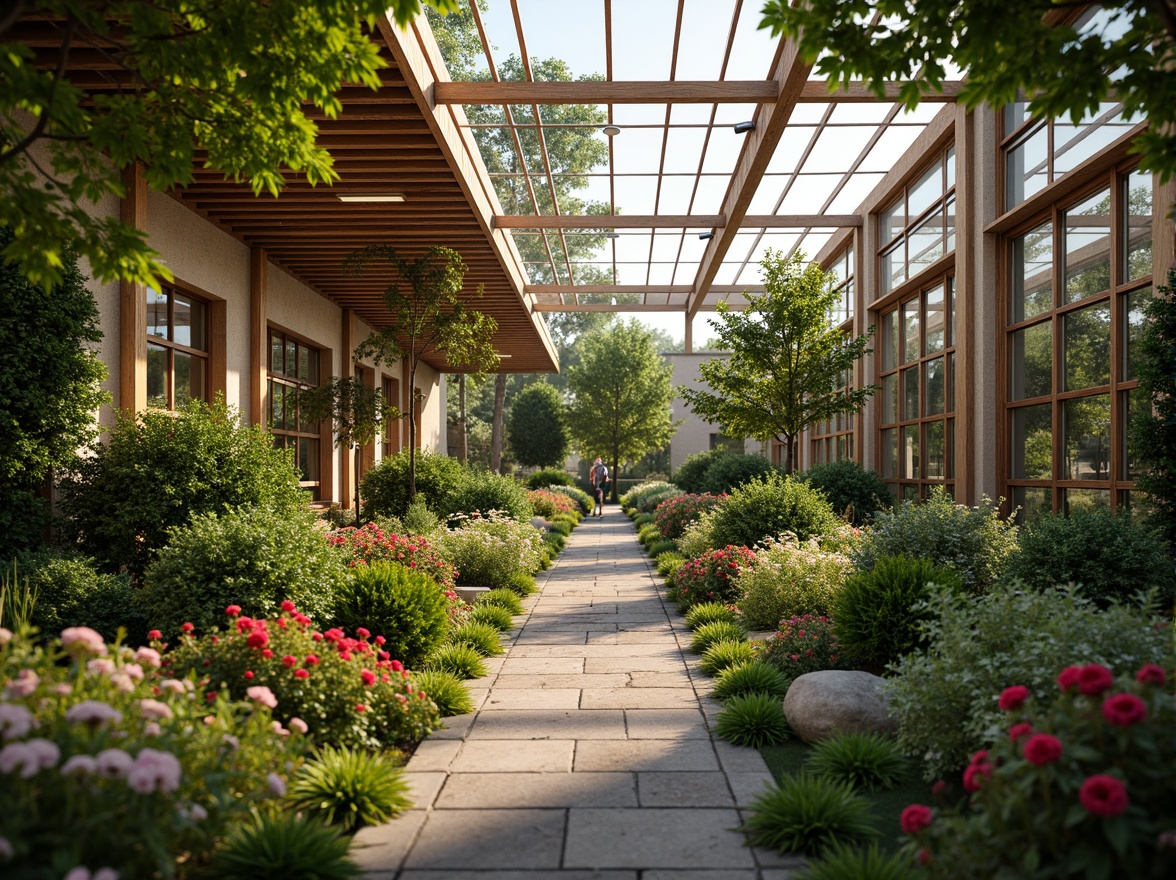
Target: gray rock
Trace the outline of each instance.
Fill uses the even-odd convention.
[[[824,670],[805,674],[794,680],[782,703],[787,721],[801,739],[810,743],[828,738],[840,732],[870,732],[891,735],[897,731],[897,721],[890,715],[882,678],[863,671]]]
[[[533,527],[541,531],[546,532],[549,524],[547,522],[542,516],[535,516],[530,520]]]

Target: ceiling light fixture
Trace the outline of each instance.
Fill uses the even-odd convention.
[[[755,121],[745,121],[734,124],[734,130],[736,134],[743,134],[754,130],[756,126]]]
[[[712,238],[714,234],[713,231],[707,231],[698,234],[698,238],[701,240],[707,240]]]
[[[619,239],[620,233],[614,231],[610,231],[605,233],[605,237],[611,239]]]
[[[608,124],[601,128],[602,133],[609,137],[612,137],[622,132],[619,126],[612,124]]]
[[[405,196],[400,193],[338,193],[337,197],[341,202],[350,203],[401,203],[405,201]]]

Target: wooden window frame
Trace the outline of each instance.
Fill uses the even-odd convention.
[[[954,142],[948,141],[934,151],[934,156],[922,162],[900,187],[873,212],[877,233],[877,246],[875,254],[879,299],[887,297],[913,283],[922,284],[921,279],[926,273],[935,271],[942,260],[954,253],[956,242],[956,212],[958,211],[955,146]],[[912,274],[911,267],[910,241],[912,233],[930,221],[937,213],[941,215],[942,225],[940,236],[942,251],[939,257]],[[937,164],[939,168],[941,186],[939,196],[918,214],[909,215],[909,196],[918,183]],[[886,269],[885,257],[896,248],[902,251],[905,280],[895,282],[891,271]],[[901,204],[905,223],[900,232],[895,233],[883,223],[883,219]]]
[[[264,408],[266,428],[274,439],[275,446],[289,449],[292,437],[294,441],[294,461],[298,464],[297,440],[301,439],[314,440],[318,443],[317,461],[318,479],[301,479],[299,485],[310,492],[313,502],[329,501],[323,485],[330,485],[333,474],[333,436],[328,422],[323,422],[314,430],[275,428],[272,417],[274,384],[297,388],[311,387],[322,381],[322,376],[330,374],[331,351],[285,329],[272,324],[267,327],[266,372],[266,390]],[[314,363],[318,376],[314,382],[301,380],[284,372],[276,374],[273,368],[273,350],[275,337],[282,339],[283,365],[285,361],[288,343],[294,343],[296,353],[300,348],[309,352],[308,363]],[[296,414],[295,425],[299,421]]]
[[[224,359],[222,353],[218,358],[218,350],[224,347],[217,345],[218,327],[223,338],[224,302],[216,300],[181,283],[162,283],[159,290],[144,287],[145,315],[151,304],[145,300],[153,293],[167,294],[167,318],[168,338],[156,337],[147,331],[149,319],[142,332],[146,340],[146,352],[154,346],[165,349],[166,363],[164,374],[164,406],[153,405],[148,394],[147,408],[170,411],[176,411],[176,380],[175,357],[178,352],[202,361],[204,374],[204,392],[201,396],[189,398],[210,402],[217,391],[224,392]],[[203,333],[206,347],[201,349],[174,341],[175,323],[175,299],[177,295],[198,303],[203,307],[204,321]]]
[[[856,438],[859,413],[842,413],[833,418],[815,423],[808,428],[809,440],[809,466],[842,461],[856,461],[861,448]],[[840,311],[831,317],[832,321],[841,318],[838,327],[847,337],[853,338],[856,310],[855,251],[853,239],[844,248],[838,251],[825,270],[839,272],[835,288],[840,294]],[[846,392],[854,386],[856,369],[851,368],[837,389],[840,394]]]

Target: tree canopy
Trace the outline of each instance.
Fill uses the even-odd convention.
[[[620,466],[630,463],[668,443],[676,427],[671,419],[672,368],[658,353],[651,333],[635,320],[619,321],[582,337],[577,345],[580,363],[567,369],[567,382],[573,396],[568,413],[568,423],[574,446],[581,456],[589,458],[599,455],[607,461],[613,474],[612,493],[614,501],[618,495],[616,475]]]
[[[842,390],[855,362],[866,353],[873,331],[850,339],[829,320],[839,295],[832,287],[832,277],[799,251],[789,258],[769,249],[761,262],[765,293],[759,296],[749,295],[746,311],[732,311],[725,302],[717,306],[717,319],[712,321],[722,350],[731,352],[730,357],[710,360],[700,364],[701,379],[709,390],[684,388],[679,391],[695,413],[708,422],[718,423],[729,436],[779,440],[785,447],[785,470],[790,473],[797,465],[799,435],[807,426],[845,412],[859,412],[875,387]]]
[[[328,151],[316,144],[317,127],[308,113],[309,105],[333,119],[342,107],[336,93],[345,81],[380,87],[377,71],[385,65],[368,32],[387,9],[401,26],[421,10],[420,0],[75,0],[11,0],[0,17],[0,223],[15,230],[2,253],[36,284],[46,287],[64,277],[61,242],[73,241],[99,281],[117,278],[158,285],[157,279],[171,277],[141,232],[113,217],[92,217],[86,206],[109,196],[125,195],[120,171],[141,162],[148,185],[159,192],[191,182],[194,162],[224,172],[227,179],[249,182],[255,193],[279,194],[289,170],[313,184],[338,180]],[[69,79],[70,57],[82,51],[99,52],[118,90],[90,94]],[[53,50],[35,49],[19,40],[22,23],[47,20],[58,22],[63,43]],[[422,0],[441,9],[455,8],[457,0]]]
[[[506,425],[508,441],[517,461],[524,466],[533,467],[562,466],[571,445],[566,426],[566,407],[558,391],[551,385],[540,381],[526,386],[515,396]]]
[[[801,53],[828,82],[844,84],[863,77],[880,97],[887,82],[901,80],[900,99],[909,109],[963,69],[968,77],[958,99],[970,108],[985,102],[997,106],[1028,97],[1034,118],[1070,117],[1076,124],[1087,114],[1096,113],[1101,102],[1122,101],[1125,115],[1144,114],[1151,125],[1134,143],[1142,167],[1166,182],[1176,170],[1176,78],[1171,74],[1176,58],[1176,6],[1172,0],[1104,0],[1089,23],[1080,14],[1087,4],[1048,0],[813,0],[793,5],[787,0],[766,0],[761,27],[799,40]]]

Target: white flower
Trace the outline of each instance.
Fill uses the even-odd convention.
[[[60,772],[62,776],[79,775],[93,775],[97,770],[97,763],[94,757],[87,755],[74,755],[67,759],[61,767]]]
[[[7,740],[16,739],[21,739],[39,724],[32,712],[22,705],[0,703],[0,737]]]
[[[98,726],[102,726],[108,723],[117,725],[123,720],[123,714],[118,710],[104,702],[93,700],[87,700],[70,707],[65,714],[65,719],[72,723],[83,723]]]
[[[174,714],[171,708],[165,703],[152,699],[143,699],[139,701],[140,714],[143,718],[154,720],[165,720],[173,718]]]
[[[61,645],[71,653],[81,652],[94,654],[100,656],[106,656],[107,648],[100,634],[88,627],[72,627],[61,631]]]
[[[98,774],[108,778],[117,779],[125,777],[132,766],[135,762],[128,753],[121,749],[111,748],[102,751],[96,757],[96,767]]]

